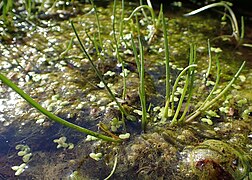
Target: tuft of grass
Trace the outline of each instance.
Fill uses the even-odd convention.
[[[188,91],[188,96],[185,104],[185,108],[183,112],[183,113],[178,121],[179,123],[183,124],[186,116],[189,109],[190,104],[192,95],[193,95],[194,82],[195,74],[195,67],[197,66],[193,66],[193,65],[197,64],[196,53],[196,47],[195,45],[191,45],[190,48],[190,57],[189,66],[192,66],[192,67],[189,68],[188,73],[186,79],[185,85],[183,91],[182,98],[185,90],[185,92],[186,93],[187,89]]]

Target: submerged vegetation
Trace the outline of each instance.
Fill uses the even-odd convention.
[[[122,8],[118,9],[118,2],[114,0],[110,26],[112,30],[109,37],[103,35],[106,30],[102,25],[102,21],[95,3],[91,1],[91,10],[87,14],[94,14],[95,22],[90,33],[85,26],[85,30],[79,19],[71,19],[67,26],[72,28],[71,38],[65,51],[61,52],[58,59],[50,60],[57,62],[63,59],[67,59],[64,63],[69,66],[78,67],[68,63],[69,51],[78,52],[78,46],[83,54],[76,58],[78,62],[86,59],[83,64],[77,62],[79,69],[84,63],[85,77],[91,76],[95,80],[88,83],[93,86],[85,98],[91,102],[95,102],[93,107],[87,103],[79,103],[75,106],[75,110],[82,110],[85,105],[90,108],[90,114],[104,114],[97,124],[99,132],[81,126],[78,122],[69,122],[74,118],[70,115],[67,121],[50,111],[55,107],[50,106],[44,107],[30,96],[13,83],[11,79],[0,73],[0,80],[15,91],[31,105],[50,119],[67,127],[88,135],[85,142],[95,141],[100,143],[94,144],[89,157],[96,161],[107,161],[112,170],[105,179],[112,178],[118,169],[117,177],[125,173],[125,178],[135,178],[126,172],[134,172],[138,178],[154,178],[168,176],[179,178],[185,176],[189,178],[209,179],[219,177],[234,179],[250,178],[251,170],[251,152],[247,152],[252,145],[247,141],[252,131],[250,126],[241,142],[235,139],[227,141],[229,135],[222,140],[222,134],[227,134],[225,128],[216,126],[216,131],[210,126],[223,120],[215,120],[233,116],[231,107],[222,107],[223,103],[229,104],[233,99],[231,90],[235,85],[235,80],[246,78],[240,74],[245,66],[245,62],[239,62],[240,67],[232,71],[232,76],[222,81],[221,74],[223,69],[220,60],[220,51],[216,48],[211,47],[209,39],[207,48],[203,50],[209,55],[203,58],[198,56],[197,42],[189,42],[187,49],[183,54],[185,60],[183,68],[177,68],[175,64],[171,45],[169,24],[170,20],[166,18],[161,4],[157,17],[150,0],[144,6],[142,2],[130,13],[126,13],[124,0],[120,2]],[[244,31],[240,35],[235,17],[229,6],[223,2],[210,5],[187,14],[192,15],[214,6],[224,6],[229,9],[231,24],[238,44],[242,42]],[[153,87],[155,83],[151,82],[150,73],[152,67],[155,71],[163,69],[158,75],[163,77],[158,84],[160,89]],[[56,146],[70,150],[77,147],[70,143],[65,143],[67,137],[63,136],[52,141],[59,144]],[[13,5],[10,1],[4,1],[2,16],[6,25],[8,13]],[[248,107],[241,121],[245,120],[244,127],[251,119],[247,121],[251,109],[248,101],[241,98],[239,102]],[[76,171],[71,174],[72,179],[85,177],[80,168],[84,163],[82,159]],[[12,167],[18,176],[23,172],[26,164]],[[27,0],[26,8],[29,18],[35,5]],[[155,50],[155,43],[163,45],[156,45],[159,50],[155,52],[157,60],[151,60],[151,53]],[[59,103],[62,108],[71,102],[64,101]],[[243,150],[240,146],[248,143],[247,149]],[[203,59],[207,59],[209,63],[205,66],[200,65],[205,63]],[[127,170],[120,161],[129,165]],[[57,102],[58,98],[55,94],[52,98]],[[24,163],[30,162],[31,152],[30,156]],[[233,141],[237,143],[233,146],[229,144]],[[98,78],[99,84],[95,84],[97,80],[95,74]],[[217,71],[211,70],[214,65]],[[98,104],[97,96],[101,96]],[[141,123],[141,131],[137,125]],[[56,0],[50,9],[56,5]],[[81,81],[76,77],[74,81]],[[108,94],[103,92],[104,87]],[[93,91],[94,86],[98,92]],[[120,76],[114,78],[115,74]],[[215,56],[211,56],[214,51]],[[144,132],[140,136],[139,132]],[[76,95],[72,96],[77,99]]]

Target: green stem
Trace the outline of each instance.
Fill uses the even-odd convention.
[[[155,19],[156,19],[155,14],[153,9],[147,5],[140,5],[142,6],[138,6],[131,14],[128,18],[124,18],[124,21],[128,21],[132,18],[134,14],[140,10],[145,8],[149,10],[151,13],[153,23],[155,28],[156,28],[156,24]]]
[[[196,112],[205,106],[205,105],[208,101],[212,95],[214,91],[215,91],[218,86],[218,84],[220,80],[220,66],[218,57],[217,56],[216,63],[217,69],[216,76],[216,80],[215,84],[213,88],[206,99],[205,100],[201,105],[196,111]]]
[[[191,67],[189,70],[188,74],[188,78],[189,84],[187,101],[186,102],[185,108],[179,120],[178,121],[178,122],[183,123],[184,123],[185,119],[185,117],[190,106],[191,99],[193,94],[193,89],[195,74],[195,67]],[[191,45],[190,61],[189,64],[195,64],[197,63],[196,58],[196,47]]]
[[[140,96],[142,111],[142,128],[145,132],[146,125],[147,123],[147,117],[146,106],[145,89],[145,85],[144,72],[145,74],[144,67],[144,61],[143,46],[139,36],[139,41],[140,57]]]
[[[79,126],[75,124],[69,122],[53,114],[44,108],[34,100],[31,97],[18,87],[10,80],[6,77],[4,75],[0,74],[0,78],[3,83],[10,87],[23,98],[31,105],[43,114],[47,116],[50,119],[65,126],[76,130],[83,133],[102,139],[106,141],[116,142],[120,142],[122,140],[114,139],[112,138],[98,133],[87,129]]]
[[[245,30],[244,27],[244,18],[245,17],[241,16],[241,33],[239,41],[237,46],[241,45],[243,43]]]
[[[233,35],[234,35],[238,43],[239,41],[240,43],[240,38],[238,24],[236,17],[234,13],[227,3],[225,2],[220,2],[216,3],[210,4],[198,9],[186,14],[183,15],[185,16],[189,16],[194,15],[210,8],[216,7],[218,6],[222,6],[224,7],[228,10],[231,17],[230,19],[233,31]]]
[[[98,37],[100,46],[102,49],[103,50],[102,42],[101,38],[101,34],[100,31],[101,33],[100,26],[100,22],[98,16],[96,5],[94,4],[93,0],[90,1],[94,10],[95,14],[96,21],[98,30]]]
[[[193,86],[194,74],[194,70],[196,69],[191,65],[195,65],[193,64],[196,63],[196,48],[194,45],[190,45],[190,53],[189,66],[192,66],[192,67],[189,68],[188,71],[186,78],[185,83],[182,94],[181,95],[178,106],[177,107],[175,114],[171,122],[171,125],[173,125],[177,123],[177,118],[182,107],[183,102],[186,95],[187,89],[188,91],[189,91],[185,109],[180,119],[179,118],[179,122],[184,122],[184,118],[186,114],[188,109],[189,109],[189,104],[191,99]],[[175,82],[175,85],[178,83],[176,82]],[[175,86],[174,90],[177,87]],[[189,86],[189,90],[188,90],[188,86]]]
[[[168,118],[168,113],[170,102],[170,82],[171,84],[170,79],[170,68],[169,61],[170,63],[169,54],[169,44],[168,39],[167,28],[165,18],[162,12],[162,16],[163,32],[164,39],[165,53],[166,70],[166,102],[164,112],[164,116],[163,114],[164,119]],[[163,9],[159,10],[163,12]]]
[[[186,78],[185,83],[182,94],[181,95],[178,105],[176,109],[176,111],[171,122],[171,125],[175,125],[177,122],[177,118],[182,107],[182,103],[183,103],[188,87],[189,83],[190,76],[189,78],[190,74],[190,70],[189,70]]]
[[[212,65],[212,61],[211,48],[210,41],[208,38],[208,50],[209,62],[207,72],[205,76],[206,81],[207,80],[210,74],[211,69]]]
[[[116,34],[115,23],[116,25],[116,0],[114,0],[113,9],[113,16],[112,23],[113,33],[113,37],[115,42],[116,52],[116,56],[119,62],[121,63],[122,67],[123,83],[123,88],[122,99],[125,100],[126,94],[126,81],[125,70],[124,61],[122,61],[122,60],[119,53],[119,48],[117,39]]]
[[[174,95],[178,85],[178,83],[180,79],[188,69],[192,67],[196,67],[198,65],[195,64],[191,64],[193,65],[190,65],[183,69],[177,78],[174,84],[172,93],[171,98],[171,105],[172,103],[171,109],[173,113],[174,107]]]
[[[142,112],[142,119],[141,121],[142,125],[142,129],[145,131],[146,126],[147,122],[147,113],[146,106],[145,89],[145,79],[144,72],[145,74],[144,67],[144,56],[143,47],[140,36],[140,30],[137,17],[136,15],[136,21],[137,25],[136,25],[138,33],[138,40],[140,52],[140,59],[139,59],[135,43],[133,39],[133,35],[131,33],[131,39],[133,52],[135,57],[135,59],[137,66],[137,70],[139,74],[140,81],[139,94],[141,104]]]

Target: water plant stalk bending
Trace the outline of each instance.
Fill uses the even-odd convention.
[[[156,18],[153,8],[147,5],[143,5],[139,6],[132,12],[128,18],[124,18],[124,21],[130,21],[128,20],[132,19],[133,16],[139,11],[143,9],[148,9],[150,11],[153,23],[153,24],[156,28]]]
[[[0,73],[0,80],[5,84],[10,87],[23,98],[31,105],[43,114],[47,116],[50,119],[65,126],[73,129],[86,134],[91,135],[100,139],[102,139],[106,141],[117,142],[123,141],[120,139],[115,139],[101,134],[87,129],[77,125],[69,122],[55,115],[44,108],[34,100],[31,97],[18,87],[10,80],[6,77]]]
[[[189,68],[193,67],[197,67],[197,65],[195,64],[191,64],[193,65],[190,65],[183,69],[178,76],[175,81],[174,86],[173,84],[173,89],[171,95],[171,112],[175,111],[174,110],[174,105],[175,107],[174,103],[174,99],[176,90],[179,82],[181,78],[186,72]]]
[[[190,69],[189,67],[188,75],[187,76],[186,83],[190,84],[188,86],[188,95],[183,113],[178,121],[179,123],[183,124],[185,120],[186,115],[190,106],[191,99],[193,94],[193,88],[195,76],[195,68],[193,65]],[[191,45],[190,48],[190,60],[189,64],[191,65],[193,64],[197,64],[196,53],[196,47],[195,45]]]
[[[205,106],[205,105],[209,100],[212,96],[214,92],[217,88],[219,83],[220,77],[220,65],[219,60],[217,55],[216,60],[216,69],[217,67],[216,74],[216,79],[214,87],[212,89],[207,97],[201,105],[193,114],[199,110],[203,107]]]
[[[189,16],[194,15],[210,8],[221,6],[226,8],[231,16],[224,14],[224,15],[228,17],[230,19],[232,28],[233,30],[233,34],[232,34],[235,38],[238,44],[236,45],[240,45],[242,43],[244,36],[244,22],[242,17],[241,22],[241,33],[240,35],[238,24],[236,17],[234,13],[230,7],[232,4],[228,2],[222,1],[221,2],[213,3],[205,6],[201,8],[195,10],[186,14],[183,15],[185,16]]]
[[[115,158],[113,168],[111,172],[104,180],[106,180],[110,179],[110,178],[114,173],[115,172],[118,160],[118,156],[116,153]]]
[[[134,9],[134,10],[130,15],[128,18],[124,18],[124,21],[128,21],[132,19],[132,18],[138,11],[142,10],[142,12],[146,19],[148,20],[148,19],[144,10],[144,9],[148,9],[150,11],[153,25],[153,30],[149,33],[148,37],[149,41],[148,39],[148,44],[150,44],[153,38],[155,33],[156,33],[158,28],[159,28],[161,19],[162,17],[162,13],[163,13],[161,9],[162,9],[162,5],[161,3],[159,14],[157,19],[153,8],[152,7],[150,0],[147,0],[147,4],[149,5],[142,5],[142,1],[140,1],[140,3],[141,5]]]
[[[187,99],[187,103],[186,104],[187,108],[185,109],[183,114],[182,117],[186,115],[184,113],[188,110],[190,99],[192,94],[192,90],[194,71],[194,66],[192,66],[194,62],[195,64],[195,59],[196,49],[194,45],[190,45],[190,53],[189,66],[188,70],[185,82],[183,89],[178,105],[176,109],[176,111],[171,122],[171,125],[175,125],[178,121],[177,118],[182,107],[182,105],[184,101],[187,91],[189,91],[188,93],[189,95]],[[184,119],[180,119],[180,122],[184,121],[182,120]],[[189,87],[191,88],[188,88]],[[174,90],[175,92],[175,89]]]

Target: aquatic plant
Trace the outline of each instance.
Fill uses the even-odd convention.
[[[191,122],[191,121],[213,105],[216,101],[218,99],[230,88],[230,86],[238,76],[241,70],[244,67],[245,61],[241,66],[237,73],[231,81],[229,85],[217,96],[215,100],[208,102],[209,98],[212,97],[212,93],[218,85],[219,77],[219,71],[217,71],[217,78],[216,83],[214,88],[202,105],[203,106],[207,102],[209,103],[202,109],[192,113],[194,115],[190,115],[190,118],[186,117],[189,109],[191,98],[193,94],[195,67],[197,66],[196,57],[196,49],[195,45],[190,45],[190,53],[189,64],[179,75],[174,83],[172,93],[170,93],[171,86],[170,77],[169,52],[168,33],[167,35],[166,21],[163,15],[162,4],[160,8],[159,17],[157,20],[156,18],[149,0],[148,6],[144,5],[137,7],[125,21],[127,21],[132,18],[135,13],[144,7],[150,10],[153,22],[157,22],[161,21],[162,22],[164,41],[165,56],[166,74],[166,93],[165,106],[163,111],[163,115],[162,122],[165,122],[167,118],[172,117],[171,125],[177,124],[178,122],[182,124],[185,122]],[[180,79],[187,71],[187,74],[184,87],[183,86],[182,94],[180,98],[177,107],[174,113],[174,94],[177,88],[178,82],[179,84]],[[141,103],[142,109],[142,128],[145,129],[144,123],[147,122],[146,117],[146,107],[144,91],[140,87],[139,95]],[[139,61],[133,39],[131,41],[136,62],[138,69],[140,80],[140,86],[144,83],[144,79],[141,74],[143,65]],[[208,43],[209,58],[210,58],[209,64],[206,76],[206,78],[208,77],[210,72],[212,61],[210,50],[210,43]],[[186,96],[187,96],[186,102],[185,104],[185,108],[178,121],[178,117]],[[140,59],[143,55],[141,53],[141,41],[139,40]],[[139,24],[136,24],[138,35],[140,36]],[[217,67],[219,68],[219,63],[217,63]],[[136,18],[136,23],[139,21]]]
[[[118,1],[114,0],[113,8],[112,23],[112,29],[113,37],[115,45],[115,51],[116,57],[119,62],[122,66],[123,85],[123,89],[122,98],[125,99],[126,93],[126,80],[125,67],[124,62],[121,58],[121,57],[119,53],[119,45],[116,35],[116,31],[115,27],[116,21],[116,6],[117,2]],[[123,22],[121,22],[120,25],[120,33],[122,33]],[[124,7],[124,0],[122,3],[122,7]],[[122,12],[122,18],[124,14],[124,9]]]
[[[192,122],[195,118],[205,111],[213,106],[231,87],[234,82],[238,77],[245,65],[245,61],[243,62],[238,70],[232,79],[224,89],[215,97],[213,97],[213,92],[215,92],[216,88],[217,88],[220,77],[220,71],[219,62],[217,58],[217,65],[216,80],[215,84],[213,88],[207,97],[203,102],[200,107],[199,107],[190,114],[188,116],[187,113],[189,108],[190,100],[192,96],[193,89],[194,83],[194,69],[191,69],[197,66],[195,63],[195,50],[191,45],[190,56],[190,62],[189,66],[184,69],[179,75],[176,80],[174,84],[173,89],[171,96],[171,115],[169,115],[174,117],[173,118],[170,125],[174,125],[178,123],[188,123]],[[181,77],[186,71],[188,71],[183,90],[178,105],[177,105],[175,114],[173,115],[174,107],[174,94],[176,90],[177,86],[178,83]],[[179,113],[186,94],[187,89],[188,87],[188,95],[185,108],[179,120],[177,120],[178,115]],[[168,115],[163,116],[167,118]],[[168,104],[167,102],[166,105]]]
[[[170,94],[171,85],[170,78],[170,67],[169,62],[170,64],[169,55],[169,48],[167,30],[166,21],[163,15],[162,16],[162,22],[164,41],[165,56],[166,74],[166,97],[164,110],[163,115],[163,121],[168,118],[168,117],[173,115],[174,107],[174,94],[181,76],[188,70],[188,74],[185,83],[182,96],[181,97],[179,103],[172,121],[171,124],[174,124],[177,118],[178,114],[180,110],[187,90],[187,86],[189,86],[189,96],[186,103],[186,107],[184,112],[180,119],[184,119],[184,118],[189,107],[190,101],[192,94],[193,85],[194,73],[194,67],[196,67],[196,52],[195,47],[191,45],[190,50],[190,57],[189,66],[184,69],[177,78],[174,84],[172,94]],[[171,108],[169,108],[170,106],[170,102],[171,104]]]
[[[205,6],[193,11],[183,15],[186,16],[191,16],[199,13],[208,9],[220,6],[225,8],[229,13],[230,15],[223,13],[224,14],[223,19],[225,19],[225,17],[228,17],[231,23],[231,24],[233,31],[232,35],[231,36],[235,37],[235,38],[237,42],[237,46],[241,45],[244,37],[244,20],[242,16],[241,21],[241,32],[239,31],[238,22],[235,15],[233,11],[230,7],[232,6],[232,3],[224,1],[220,1],[222,2],[213,3]]]
[[[188,110],[189,110],[190,101],[192,96],[194,81],[194,75],[196,64],[196,51],[195,46],[192,46],[191,44],[190,51],[190,57],[189,64],[188,68],[185,68],[177,78],[173,88],[172,97],[172,106],[171,113],[173,113],[174,102],[173,99],[175,91],[177,87],[177,83],[179,82],[180,77],[181,77],[183,72],[188,71],[187,74],[185,82],[181,96],[179,100],[179,102],[172,120],[170,125],[174,125],[178,122],[183,123]],[[177,118],[182,107],[186,94],[188,94],[184,111],[179,120],[177,120]]]
[[[139,57],[138,55],[135,42],[134,41],[132,33],[131,35],[131,39],[132,47],[136,63],[140,79],[139,91],[139,95],[142,109],[142,119],[141,121],[142,125],[142,129],[145,131],[146,126],[147,122],[146,102],[145,91],[145,76],[144,57],[143,46],[140,37],[140,33],[139,24],[137,23],[138,36],[139,52]],[[138,22],[137,20],[137,16],[136,18],[136,22]]]
[[[196,54],[196,49],[195,45],[191,45],[190,48],[189,64],[188,67],[184,68],[178,76],[173,86],[173,89],[170,98],[170,89],[171,85],[170,78],[169,55],[168,35],[167,35],[165,18],[162,16],[162,21],[164,40],[164,44],[166,64],[166,101],[163,114],[163,121],[169,117],[173,117],[170,125],[174,125],[178,123],[190,122],[198,116],[203,112],[213,106],[214,103],[224,95],[238,77],[245,64],[245,60],[239,69],[227,86],[214,98],[210,102],[209,100],[212,96],[218,85],[220,77],[220,70],[218,58],[216,61],[217,69],[216,75],[217,75],[215,84],[212,90],[208,96],[204,101],[200,107],[187,117],[187,113],[189,109],[190,103],[191,98],[193,94],[195,67],[197,67]],[[181,77],[183,76],[186,71],[188,71],[186,78],[184,87],[178,104],[174,115],[174,95]],[[210,73],[212,62],[211,49],[210,42],[208,39],[208,46],[209,62],[207,72],[205,78],[207,79]],[[188,89],[188,96],[185,104],[185,108],[179,120],[177,118],[181,109],[187,91]],[[171,102],[171,107],[169,106]]]
[[[181,142],[179,138],[178,138],[182,130],[182,129],[189,130],[186,128],[196,127],[196,130],[205,131],[201,129],[197,129],[197,124],[203,124],[205,123],[194,123],[191,125],[185,125],[185,123],[190,123],[193,121],[199,121],[197,117],[204,113],[204,111],[211,108],[211,102],[213,104],[216,102],[211,100],[215,98],[214,93],[216,90],[219,83],[220,75],[220,67],[218,57],[217,55],[216,62],[217,69],[215,73],[211,74],[215,76],[216,73],[216,78],[210,75],[211,68],[212,64],[211,49],[210,43],[208,43],[209,61],[208,69],[205,76],[203,77],[206,82],[210,78],[215,78],[217,82],[213,83],[215,85],[208,88],[213,90],[209,90],[209,96],[207,96],[199,106],[200,108],[195,107],[194,111],[197,111],[195,116],[191,118],[191,120],[186,121],[188,117],[190,118],[189,112],[191,112],[191,108],[189,111],[189,106],[193,108],[193,100],[192,96],[195,96],[194,91],[193,91],[198,84],[195,85],[194,79],[197,72],[196,69],[199,65],[197,65],[196,52],[196,46],[192,44],[190,45],[190,49],[188,54],[190,54],[188,64],[182,69],[171,70],[170,64],[171,66],[172,64],[170,61],[169,42],[167,30],[167,23],[169,23],[162,13],[161,15],[162,19],[162,31],[160,31],[159,38],[161,33],[163,37],[164,47],[160,52],[165,54],[165,61],[159,60],[162,61],[162,66],[165,66],[165,75],[161,78],[165,77],[165,88],[166,92],[161,94],[165,94],[161,102],[164,107],[165,111],[163,114],[163,119],[160,121],[155,121],[155,124],[153,123],[151,118],[157,115],[152,110],[153,105],[150,105],[147,111],[146,102],[148,105],[149,101],[146,98],[146,91],[149,99],[148,92],[145,87],[149,85],[146,81],[148,77],[149,69],[145,69],[151,67],[149,63],[151,59],[149,59],[147,54],[146,47],[144,47],[145,43],[141,36],[143,33],[141,28],[139,27],[138,20],[139,14],[138,16],[134,16],[136,19],[134,24],[137,30],[137,33],[133,32],[133,29],[130,34],[131,38],[128,44],[131,42],[133,53],[129,56],[127,55],[125,59],[127,62],[123,60],[125,56],[119,55],[120,49],[121,38],[120,40],[116,35],[116,41],[110,41],[114,43],[119,43],[116,52],[117,50],[117,55],[114,53],[112,57],[116,56],[122,59],[116,58],[118,62],[121,60],[126,63],[130,63],[134,68],[130,69],[131,73],[134,71],[134,75],[137,74],[137,81],[139,84],[138,90],[140,101],[137,98],[137,104],[129,104],[134,108],[138,109],[142,108],[139,114],[142,118],[141,120],[142,128],[146,133],[139,135],[140,134],[134,135],[136,133],[131,131],[139,131],[135,128],[130,130],[132,134],[127,133],[118,135],[121,131],[121,123],[124,116],[118,116],[118,111],[116,107],[116,118],[110,117],[112,120],[109,119],[110,122],[106,121],[108,118],[104,120],[98,124],[99,130],[104,133],[113,140],[118,142],[122,141],[126,141],[130,138],[130,142],[120,144],[119,149],[124,148],[125,144],[133,148],[131,149],[132,153],[127,156],[128,150],[127,148],[117,154],[113,153],[116,151],[113,145],[104,143],[106,148],[109,148],[108,152],[107,149],[103,150],[103,143],[100,144],[101,140],[97,143],[84,143],[88,146],[92,145],[92,153],[88,152],[89,156],[92,160],[90,161],[99,160],[109,162],[107,165],[112,169],[110,174],[107,166],[106,171],[109,175],[106,179],[110,178],[113,174],[118,175],[118,171],[121,172],[121,164],[117,170],[116,174],[115,171],[118,162],[124,162],[125,158],[129,158],[129,161],[133,159],[135,173],[137,170],[137,174],[142,175],[139,173],[144,173],[148,176],[154,179],[160,175],[164,177],[168,178],[170,174],[172,174],[173,167],[170,166],[177,165],[170,162],[173,160],[177,162],[178,160],[176,155],[185,148],[187,142],[191,144],[196,141],[197,145],[201,142],[201,138],[196,139],[194,132],[183,134],[184,136],[188,137],[186,140]],[[191,157],[191,163],[189,167],[194,170],[197,175],[205,178],[208,171],[207,167],[213,165],[219,167],[223,165],[215,162],[215,156],[211,159],[207,157],[207,152],[211,151],[210,152],[214,155],[218,155],[221,153],[214,152],[218,149],[211,149],[207,145],[207,148],[206,146],[207,141],[204,145],[200,144],[197,148],[192,148]],[[92,63],[92,61],[97,69],[94,69],[97,74],[101,77],[100,81],[105,83],[99,83],[105,87],[108,76],[99,72],[99,69],[96,63],[95,54],[91,59],[87,59]],[[60,137],[62,138],[56,137],[60,139],[54,139],[54,142],[58,143],[54,146],[62,147],[66,149],[74,147],[67,143],[66,142],[66,138]],[[72,44],[84,46],[84,51],[86,47],[85,46],[86,44],[82,43],[77,33],[76,33],[80,44],[76,44],[76,37],[72,37],[66,52],[71,48],[72,48]],[[90,140],[96,140],[101,138],[106,141],[110,141],[109,138],[102,138],[102,136],[98,136],[94,137],[95,136],[88,135],[85,141]],[[12,168],[16,171],[17,175],[23,171],[26,166],[23,164]],[[181,91],[179,102],[175,102],[174,98],[175,98],[176,94],[178,91],[177,87],[182,87],[180,93]],[[94,41],[94,44],[100,45],[98,37],[96,42],[97,32],[94,37],[90,35],[90,42]],[[71,107],[78,109],[80,112],[85,111],[81,103],[76,107],[74,103]],[[111,98],[113,100],[118,100],[117,96],[122,96],[114,93],[114,89],[110,89],[112,93]],[[238,167],[232,162],[237,162],[236,158],[232,161],[227,162],[234,168]],[[182,127],[168,127],[170,125],[176,125],[178,124],[182,124]],[[178,73],[178,76],[174,78],[171,73],[171,71]],[[141,144],[134,144],[139,137],[142,138],[138,140],[143,142]],[[125,109],[127,114],[129,115],[133,114],[135,111],[132,112]],[[165,131],[170,128],[171,128],[171,134],[162,132]],[[27,157],[25,154],[25,161],[30,158],[30,154],[28,152]],[[86,50],[87,53],[83,55],[86,61],[88,56],[88,51]],[[204,155],[205,159],[200,160],[196,158],[201,157],[201,155]],[[109,61],[111,58],[110,54],[106,54],[105,58],[109,57]],[[94,146],[98,145],[99,150],[94,150]],[[148,139],[146,136],[149,133],[152,137]],[[106,123],[110,123],[111,127],[106,127]],[[158,126],[162,123],[167,125],[165,126],[161,125],[162,129]],[[75,151],[79,149],[82,146],[76,146]],[[120,68],[120,72],[114,72],[113,79],[116,73],[120,74],[121,70]],[[116,28],[114,28],[114,34],[118,33]],[[194,138],[197,140],[193,141],[189,140],[189,138]],[[115,45],[113,44],[111,49],[115,50]],[[227,154],[227,148],[224,148],[225,152],[224,155]],[[133,163],[130,162],[130,165],[126,165],[131,168]],[[147,116],[147,112],[151,114],[150,118]],[[75,97],[79,98],[83,101],[83,97],[79,97],[75,96]],[[97,163],[95,162],[98,167],[102,162]],[[209,102],[209,106],[205,109],[204,108]],[[97,105],[95,104],[96,107],[100,105],[97,100]],[[160,82],[163,86],[164,79]],[[89,131],[81,131],[85,133],[89,133]],[[102,118],[103,117],[106,116],[106,114],[102,114]],[[62,58],[67,54],[63,53]],[[124,109],[127,104],[121,107]],[[107,89],[108,93],[109,91],[110,85]],[[68,154],[68,150],[63,152]],[[249,171],[246,166],[245,171]],[[107,71],[106,73],[112,73],[110,68],[111,72]],[[223,144],[219,143],[221,148]],[[66,78],[70,74],[66,74]],[[208,144],[213,145],[209,141]],[[178,166],[174,166],[176,170]],[[122,105],[119,100],[118,103]],[[83,147],[81,150],[83,154]],[[154,104],[155,107],[159,102],[156,104]],[[115,20],[113,23],[115,26]],[[72,23],[73,29],[75,29],[73,25]],[[135,70],[135,64],[137,69]],[[74,69],[79,72],[77,69],[78,68]],[[170,80],[172,75],[172,81]],[[129,81],[131,79],[125,79]],[[172,83],[174,79],[175,83]],[[220,96],[217,96],[217,100]],[[93,104],[96,102],[92,102],[92,106]],[[211,121],[205,121],[209,123]],[[123,30],[121,28],[119,31]],[[128,61],[129,59],[133,61]],[[104,64],[107,60],[103,62]],[[130,122],[126,124],[131,124]],[[220,125],[215,125],[218,127]],[[125,128],[122,129],[125,131]],[[95,48],[97,49],[97,45]],[[236,77],[239,75],[235,75]],[[102,96],[104,95],[102,92]],[[95,97],[94,95],[91,97]],[[68,102],[69,104],[72,102]],[[71,111],[71,115],[73,114]],[[167,134],[167,136],[163,135]],[[125,154],[121,154],[125,152]],[[61,124],[65,125],[64,123]],[[23,152],[19,153],[22,154]],[[129,64],[126,65],[129,66]],[[57,91],[57,89],[54,90]],[[240,160],[239,163],[240,166]]]
[[[74,144],[72,143],[66,143],[67,138],[64,136],[63,136],[58,139],[54,139],[53,142],[58,144],[57,147],[57,149],[62,147],[63,148],[73,149],[74,148]]]
[[[167,31],[167,27],[165,18],[162,12],[162,23],[163,33],[164,41],[165,55],[165,59],[166,75],[166,91],[165,102],[165,107],[163,115],[164,118],[168,118],[168,114],[170,101],[170,91],[171,87],[170,78],[170,61],[169,44]]]

